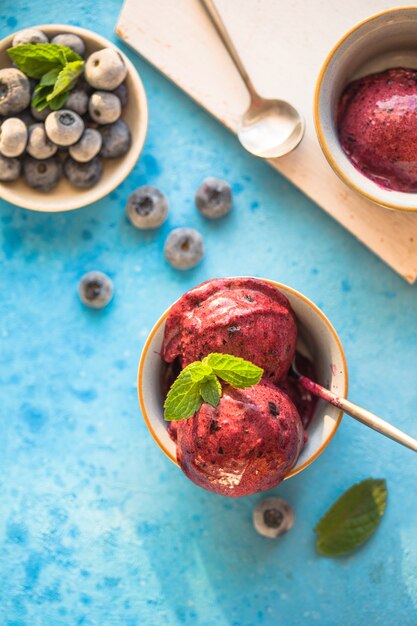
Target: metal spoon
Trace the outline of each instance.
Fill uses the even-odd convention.
[[[307,377],[301,374],[297,368],[295,355],[293,360],[291,370],[303,388],[312,394],[324,400],[341,409],[346,413],[358,421],[385,436],[417,452],[417,440],[408,435],[376,415],[346,399],[338,396]]]
[[[304,119],[292,105],[283,100],[262,98],[256,91],[247,73],[216,8],[213,0],[200,0],[236,67],[249,92],[251,100],[249,107],[241,119],[237,131],[238,137],[242,145],[248,152],[263,158],[269,158],[280,157],[292,151],[299,143],[303,136],[305,128]]]

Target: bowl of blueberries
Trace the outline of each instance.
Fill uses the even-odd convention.
[[[18,206],[38,211],[55,212],[76,209],[98,200],[108,194],[125,179],[136,163],[145,142],[148,119],[147,99],[142,82],[134,66],[113,43],[91,31],[70,25],[42,25],[20,31],[0,41],[0,197]]]

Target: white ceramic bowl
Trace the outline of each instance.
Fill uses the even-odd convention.
[[[304,353],[308,352],[314,362],[317,372],[318,382],[340,396],[346,397],[348,388],[348,373],[344,352],[336,331],[321,310],[312,302],[296,290],[271,280],[261,279],[275,286],[287,297],[296,316],[299,330],[298,346],[302,345]],[[151,331],[143,349],[138,369],[138,389],[139,401],[145,422],[154,440],[170,459],[176,464],[176,445],[168,435],[167,424],[163,416],[163,399],[160,385],[162,361],[160,355],[168,309],[159,319]],[[293,476],[307,467],[323,452],[336,432],[342,417],[342,411],[319,399],[315,413],[308,428],[308,440],[295,466],[286,478]]]
[[[407,7],[388,10],[373,16],[355,26],[332,49],[325,61],[318,78],[316,89],[314,107],[314,115],[317,134],[322,149],[330,165],[343,181],[363,196],[377,204],[390,209],[405,211],[417,211],[417,194],[398,192],[384,189],[359,172],[352,164],[340,146],[335,125],[335,114],[340,95],[347,84],[360,77],[394,67],[408,67],[417,69],[417,7]]]
[[[148,118],[148,111],[146,95],[142,82],[134,66],[124,54],[111,42],[105,38],[89,30],[69,25],[49,24],[34,26],[46,34],[50,40],[55,35],[63,32],[72,33],[78,35],[84,40],[86,47],[86,55],[105,47],[115,48],[122,56],[128,68],[126,83],[128,90],[128,102],[122,113],[122,117],[129,126],[132,136],[132,144],[128,153],[119,159],[103,159],[104,166],[102,178],[93,188],[85,190],[74,188],[64,177],[54,189],[49,192],[38,191],[28,186],[21,177],[12,183],[0,183],[0,197],[18,206],[38,211],[49,212],[66,211],[82,207],[98,200],[107,195],[127,177],[137,161],[144,144],[147,130]],[[0,68],[11,66],[11,61],[6,51],[11,45],[14,33],[0,41]]]

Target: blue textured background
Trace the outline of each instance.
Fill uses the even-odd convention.
[[[416,411],[417,293],[271,168],[241,151],[234,138],[144,62],[128,51],[145,82],[150,104],[150,125],[146,147],[133,173],[110,197],[92,206],[65,214],[35,214],[1,202],[0,308],[1,366],[0,443],[0,620],[1,626],[133,626],[176,625],[229,626],[317,624],[323,626],[370,624],[411,626],[417,624],[416,456],[346,417],[330,447],[309,469],[275,490],[295,507],[296,523],[291,532],[275,543],[257,535],[251,525],[251,511],[262,495],[234,501],[204,492],[188,481],[159,451],[148,434],[137,407],[135,383],[138,358],[146,335],[162,311],[188,288],[210,277],[243,274],[271,277],[299,289],[319,304],[338,329],[350,364],[350,396],[417,436]],[[370,476],[387,478],[390,499],[380,529],[368,544],[350,558],[327,560],[315,554],[313,527],[328,506],[352,483]],[[1,0],[0,35],[40,22],[66,22],[92,28],[111,38],[120,6],[119,0],[72,0],[67,6],[55,0]],[[170,198],[170,218],[160,231],[149,235],[136,231],[128,223],[123,210],[128,193],[143,182],[158,185]],[[206,237],[206,259],[197,269],[184,273],[173,271],[165,261],[161,250],[169,229],[184,225],[197,227]],[[232,215],[220,222],[206,223],[193,206],[194,189],[206,175],[219,175],[232,183],[236,200]],[[114,302],[102,312],[86,310],[77,299],[77,282],[83,273],[96,268],[108,273],[115,282]]]

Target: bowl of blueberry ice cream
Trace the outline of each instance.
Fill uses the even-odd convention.
[[[341,411],[304,391],[293,376],[291,363],[296,354],[299,370],[345,398],[347,391],[347,367],[342,347],[335,330],[321,311],[307,298],[293,289],[271,280],[248,277],[234,277],[210,280],[188,291],[163,314],[152,329],[143,349],[138,371],[138,395],[143,417],[155,442],[192,482],[205,489],[228,497],[240,497],[267,490],[308,467],[326,448],[336,431],[341,419]]]
[[[138,159],[146,137],[148,114],[146,94],[141,80],[134,66],[114,44],[92,31],[69,25],[42,25],[21,30],[0,41],[0,196],[15,205],[38,211],[54,212],[75,209],[89,204],[107,195],[126,178]]]

